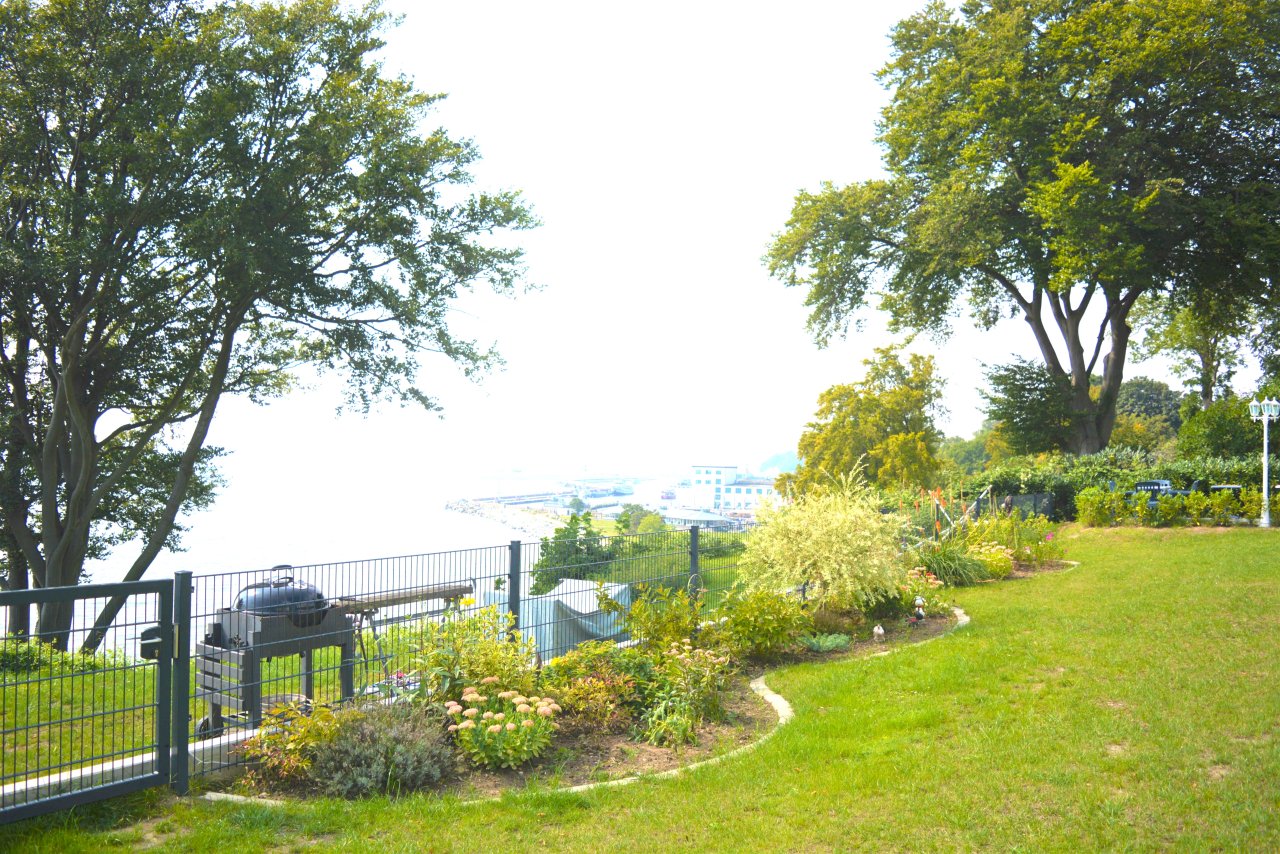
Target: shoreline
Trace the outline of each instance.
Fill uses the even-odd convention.
[[[460,499],[448,502],[443,506],[446,511],[484,518],[497,523],[525,535],[537,538],[550,537],[561,521],[559,516],[549,511],[529,508],[521,508],[490,502],[484,502],[467,499]]]

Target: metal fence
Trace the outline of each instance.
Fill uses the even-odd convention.
[[[7,821],[146,786],[169,784],[184,792],[188,772],[203,774],[245,762],[238,745],[270,720],[271,709],[280,703],[331,703],[415,687],[416,671],[444,621],[509,614],[500,630],[532,645],[542,663],[564,654],[586,639],[627,640],[620,614],[600,609],[601,592],[625,611],[644,585],[684,589],[714,605],[735,582],[746,535],[695,529],[613,537],[559,536],[541,542],[361,561],[272,568],[125,584],[0,593],[0,607],[25,603],[72,603],[81,613],[97,613],[108,596],[125,594],[129,601],[108,631],[101,654],[89,658],[51,651],[46,645],[10,638],[0,665],[4,692],[0,730],[4,758],[0,821]],[[77,649],[77,637],[63,647]]]
[[[88,655],[56,651],[78,648],[91,629],[73,620],[70,627],[35,633],[30,639],[4,639],[0,648],[0,769],[0,820],[14,820],[156,785],[185,784],[172,774],[174,645],[174,581],[162,580],[0,593],[0,606],[8,608],[40,607],[45,618],[41,625],[57,625],[56,612],[97,614],[113,597],[124,596],[127,606],[106,631],[107,652]],[[154,648],[154,659],[139,658],[126,652],[144,642]]]

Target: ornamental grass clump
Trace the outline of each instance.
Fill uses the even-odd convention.
[[[849,608],[864,611],[882,600],[895,598],[905,570],[899,558],[899,544],[906,528],[906,518],[897,513],[882,513],[878,494],[871,489],[859,472],[831,480],[829,484],[798,496],[792,503],[780,506],[763,505],[757,515],[760,524],[752,534],[743,557],[742,575],[749,588],[775,591],[803,587],[814,604],[838,610]]]
[[[448,727],[462,753],[474,764],[488,768],[516,768],[540,756],[549,746],[557,725],[552,718],[563,709],[550,697],[534,695],[526,696],[515,690],[501,690],[498,678],[490,676],[483,679],[478,687],[465,687],[460,702],[451,700],[445,703],[445,713],[454,721]]]

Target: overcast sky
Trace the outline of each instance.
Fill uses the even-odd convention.
[[[387,71],[406,74],[424,91],[449,93],[436,112],[436,123],[477,143],[483,158],[474,170],[478,189],[520,189],[544,225],[521,236],[535,292],[508,299],[478,296],[458,306],[456,326],[500,348],[508,366],[479,384],[467,383],[448,363],[435,367],[420,384],[444,405],[444,417],[388,405],[367,416],[334,414],[340,395],[328,381],[262,408],[232,400],[220,407],[210,440],[234,452],[222,465],[229,483],[214,509],[191,520],[190,555],[160,563],[241,564],[287,535],[293,554],[357,556],[438,548],[441,534],[416,531],[413,514],[442,496],[474,494],[482,479],[509,473],[667,475],[701,462],[755,468],[772,455],[793,450],[822,389],[861,377],[863,359],[890,340],[882,317],[868,312],[864,331],[821,351],[805,332],[804,294],[768,278],[760,260],[772,236],[784,226],[797,190],[872,178],[881,170],[874,125],[887,96],[872,75],[888,58],[888,30],[921,3],[443,3],[396,0],[388,5],[404,22],[388,34]],[[961,317],[952,340],[940,350],[921,340],[915,348],[937,353],[946,384],[945,432],[968,437],[981,425],[982,365],[1035,354],[1032,338],[1020,319],[980,334]],[[1168,379],[1155,367],[1131,365],[1127,371]]]

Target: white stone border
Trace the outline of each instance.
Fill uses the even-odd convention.
[[[634,784],[643,781],[667,779],[740,757],[756,749],[771,739],[780,729],[794,718],[794,710],[786,699],[769,688],[761,676],[750,682],[750,688],[772,706],[778,716],[777,724],[757,740],[724,754],[684,766],[660,772],[638,775],[563,788],[555,788],[533,792],[518,792],[517,795],[551,793],[581,793],[603,788]],[[875,653],[868,657],[884,656],[901,649],[914,648],[933,640],[946,636],[970,623],[970,617],[961,609],[953,606],[952,610],[957,619],[956,624],[942,634],[914,643]],[[208,801],[230,801],[268,806],[282,806],[288,802],[219,792],[207,792],[202,797]],[[457,801],[464,806],[498,801],[501,795]]]

